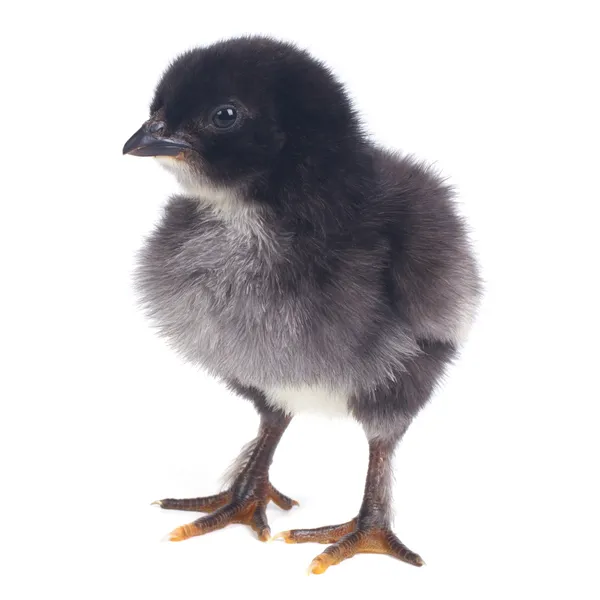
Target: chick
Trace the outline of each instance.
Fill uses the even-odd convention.
[[[171,346],[186,360],[201,366],[255,406],[261,418],[259,433],[239,456],[230,488],[212,497],[160,500],[162,508],[210,513],[173,531],[170,539],[178,541],[237,523],[248,523],[263,541],[271,538],[265,510],[269,500],[288,510],[296,503],[272,486],[268,472],[277,444],[293,416],[306,410],[347,415],[362,424],[369,443],[369,463],[362,505],[353,521],[332,526],[287,531],[280,534],[288,543],[317,542],[330,544],[310,565],[313,574],[363,551],[387,554],[414,565],[423,565],[421,557],[407,548],[391,530],[391,462],[395,448],[464,342],[479,302],[482,287],[466,231],[453,203],[451,189],[426,165],[381,148],[369,141],[342,85],[322,63],[294,45],[263,37],[242,37],[185,52],[170,65],[157,86],[148,119],[123,147],[124,154],[154,157],[176,177],[185,192],[168,200],[162,219],[141,251],[135,280],[145,312]],[[393,116],[398,107],[388,100],[381,106]]]

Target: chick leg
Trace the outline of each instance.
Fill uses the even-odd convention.
[[[310,529],[303,529],[287,531],[277,535],[288,543],[318,542],[331,544],[313,560],[308,571],[315,574],[326,572],[327,568],[359,553],[375,553],[386,554],[413,565],[421,567],[424,563],[420,556],[409,550],[390,529],[391,479],[391,460],[396,443],[375,439],[370,441],[370,449],[369,464],[363,501],[359,514],[355,519],[340,525]]]
[[[179,541],[220,529],[231,523],[241,523],[250,525],[257,534],[260,540],[265,541],[270,538],[270,531],[266,517],[266,506],[270,500],[281,508],[289,511],[297,502],[286,496],[273,487],[269,481],[268,471],[278,443],[291,418],[280,412],[263,412],[258,436],[246,450],[242,457],[240,470],[236,475],[230,488],[222,493],[211,496],[189,499],[165,499],[156,502],[161,508],[205,512],[212,513],[176,529],[170,535],[171,541]]]

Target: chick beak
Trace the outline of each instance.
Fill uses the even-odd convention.
[[[123,154],[128,154],[136,156],[176,156],[185,150],[188,150],[192,148],[190,144],[176,136],[167,137],[160,134],[165,130],[165,124],[161,122],[153,121],[144,124],[125,144],[123,148]]]

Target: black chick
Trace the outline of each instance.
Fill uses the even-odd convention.
[[[123,153],[155,157],[178,178],[186,193],[170,198],[161,221],[141,252],[136,282],[146,311],[164,337],[182,356],[223,380],[235,392],[253,402],[262,419],[258,436],[240,456],[229,490],[214,496],[186,500],[164,499],[161,507],[212,513],[172,532],[171,540],[181,540],[240,522],[251,525],[262,541],[271,538],[264,508],[270,500],[287,510],[296,503],[271,486],[268,471],[277,444],[294,414],[304,410],[345,413],[361,422],[369,442],[370,456],[363,503],[355,520],[340,525],[281,533],[286,542],[326,542],[332,544],[311,563],[311,571],[317,574],[359,552],[383,552],[420,567],[423,561],[391,532],[391,462],[394,449],[456,355],[475,314],[480,294],[480,281],[463,223],[452,203],[452,190],[428,167],[370,144],[342,86],[325,66],[295,46],[262,37],[232,39],[187,52],[174,61],[157,86],[148,121],[125,145]]]

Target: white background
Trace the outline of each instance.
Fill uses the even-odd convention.
[[[311,597],[494,598],[598,598],[599,523],[598,260],[599,149],[598,24],[591,2],[427,2],[228,2],[9,3],[2,12],[0,225],[2,350],[0,436],[0,597],[5,598],[100,598]],[[347,85],[375,139],[432,161],[460,188],[462,209],[470,221],[487,284],[487,296],[469,344],[441,391],[413,425],[396,457],[396,533],[428,563],[420,570],[378,555],[358,556],[318,577],[307,577],[304,571],[321,546],[258,543],[246,527],[237,526],[176,545],[161,540],[171,529],[192,519],[193,514],[161,511],[149,503],[165,496],[185,497],[217,492],[221,473],[257,428],[253,408],[174,356],[154,334],[136,309],[129,279],[134,256],[176,183],[151,160],[121,157],[121,146],[145,119],[153,88],[165,65],[182,50],[241,33],[268,33],[300,43],[328,62]],[[273,483],[302,503],[290,513],[268,509],[272,530],[337,523],[357,514],[367,461],[367,445],[357,424],[305,417],[296,419],[281,443],[272,470]]]

